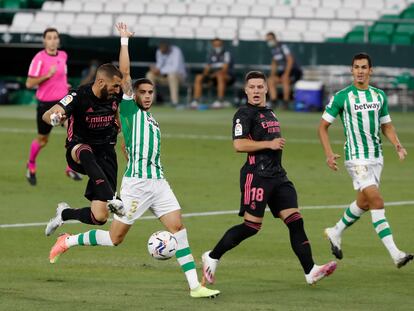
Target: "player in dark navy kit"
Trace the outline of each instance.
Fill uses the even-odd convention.
[[[67,119],[68,123],[66,146],[67,150],[66,157],[69,166],[77,172],[88,175],[89,179],[84,196],[91,201],[91,206],[73,210],[66,202],[59,203],[56,212],[56,216],[49,221],[45,230],[45,235],[50,235],[67,220],[75,219],[87,224],[102,225],[106,222],[110,211],[123,216],[123,206],[121,201],[115,198],[117,175],[117,161],[115,149],[119,127],[118,107],[122,97],[121,86],[122,74],[119,69],[111,64],[103,64],[98,69],[94,83],[82,86],[72,91],[43,115],[43,120],[54,127]]]
[[[244,152],[248,154],[247,160],[240,173],[241,205],[239,215],[244,217],[244,222],[229,229],[213,249],[204,253],[202,257],[204,278],[211,284],[215,279],[215,271],[220,258],[228,251],[244,240],[254,235],[260,230],[262,223],[266,206],[267,204],[274,217],[283,220],[289,229],[291,245],[300,262],[305,273],[305,277],[308,284],[313,284],[334,272],[337,263],[333,261],[321,266],[314,264],[310,244],[305,232],[303,220],[298,208],[297,195],[293,183],[289,180],[281,162],[285,139],[281,137],[280,124],[273,111],[266,107],[267,84],[265,75],[261,72],[253,71],[247,74],[245,78],[245,91],[248,101],[247,105],[240,108],[236,113],[233,119],[233,146],[237,152]]]

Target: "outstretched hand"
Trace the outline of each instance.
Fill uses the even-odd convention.
[[[130,32],[128,29],[127,24],[123,23],[124,22],[120,22],[115,25],[115,26],[119,33],[121,37],[125,37],[128,38],[133,36],[134,34],[134,32]]]

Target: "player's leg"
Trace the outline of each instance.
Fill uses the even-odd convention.
[[[216,290],[211,290],[200,285],[197,274],[195,262],[188,242],[187,231],[182,223],[181,210],[180,206],[174,194],[166,180],[154,180],[154,187],[156,190],[154,194],[154,200],[151,208],[156,217],[158,217],[161,222],[169,232],[173,233],[178,243],[176,254],[176,258],[187,280],[190,290],[190,295],[195,298],[211,298],[217,296],[220,292]]]
[[[206,280],[210,283],[214,283],[215,279],[215,271],[219,261],[224,254],[238,245],[244,240],[253,236],[258,233],[261,228],[262,223],[267,200],[267,192],[265,186],[261,186],[262,180],[260,177],[254,176],[251,173],[247,174],[242,173],[240,182],[241,190],[241,203],[239,215],[244,217],[244,221],[240,224],[234,226],[227,230],[223,236],[211,251],[207,251],[202,255],[203,265],[203,273]]]
[[[305,274],[305,278],[308,284],[313,284],[334,272],[336,268],[336,263],[332,262],[319,266],[314,263],[310,242],[305,231],[303,218],[298,209],[297,194],[293,184],[289,180],[280,184],[276,184],[268,203],[270,209],[274,217],[278,217],[285,223],[289,230],[290,243],[293,250],[299,260]]]
[[[191,104],[190,103],[191,108],[197,108],[199,102],[201,98],[202,94],[203,80],[206,78],[202,75],[204,74],[198,74],[195,76],[194,85],[193,96],[193,100]]]
[[[91,230],[80,234],[70,235],[66,233],[60,236],[52,248],[49,255],[49,259],[50,263],[56,263],[60,255],[67,251],[70,248],[76,246],[116,246],[122,243],[129,230],[132,225],[125,224],[117,220],[114,220],[111,225],[110,231],[100,230]]]
[[[179,91],[180,77],[178,74],[174,73],[171,73],[167,75],[169,90],[170,94],[171,102],[174,106],[177,106],[179,103]]]
[[[385,216],[384,202],[382,197],[377,186],[373,185],[363,189],[362,192],[368,202],[371,214],[373,226],[378,236],[381,240],[391,256],[393,260],[395,265],[399,268],[403,266],[411,260],[413,259],[413,255],[401,251],[396,245],[394,241],[390,226]]]
[[[272,103],[272,104],[276,104],[277,98],[278,100],[277,86],[279,83],[279,77],[276,75],[270,75],[268,79],[268,88],[269,92],[270,100]]]
[[[42,102],[38,101],[36,119],[38,135],[32,142],[30,147],[29,158],[27,164],[27,168],[26,177],[29,183],[33,186],[37,184],[36,173],[37,168],[36,163],[37,156],[39,155],[41,149],[47,145],[48,141],[49,135],[53,127],[42,120],[42,117],[45,112],[53,106],[51,103]]]

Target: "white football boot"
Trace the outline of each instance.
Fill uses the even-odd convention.
[[[336,261],[332,261],[328,263],[321,266],[319,266],[315,264],[309,274],[305,274],[305,277],[306,281],[309,285],[313,285],[314,284],[323,278],[328,276],[334,272],[337,266]]]
[[[213,284],[215,281],[215,273],[219,260],[211,258],[209,255],[211,251],[206,251],[208,252],[203,253],[202,258],[203,277],[208,283]]]
[[[331,250],[333,255],[338,259],[342,259],[343,257],[343,255],[341,247],[341,236],[337,234],[335,228],[326,228],[324,232],[324,233],[326,237],[329,241],[331,245]]]
[[[61,226],[64,222],[62,219],[62,211],[71,207],[65,202],[60,202],[62,203],[58,203],[56,210],[56,215],[55,217],[50,219],[45,229],[45,236],[49,236],[55,232],[57,228]]]

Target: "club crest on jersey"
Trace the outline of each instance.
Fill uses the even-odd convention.
[[[112,110],[115,111],[117,110],[117,106],[116,101],[113,101],[112,106]]]
[[[240,123],[240,119],[238,119],[237,118],[236,123],[234,130],[234,136],[241,136],[243,132],[242,125]]]
[[[61,98],[60,103],[64,105],[65,106],[66,106],[73,101],[73,96],[71,95],[67,95],[62,99]]]

